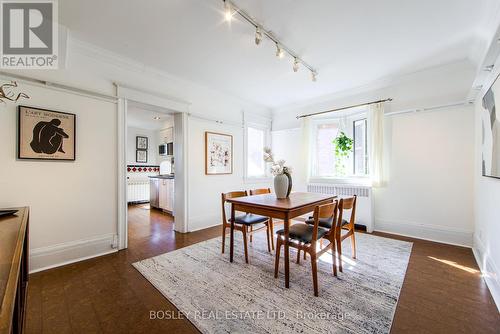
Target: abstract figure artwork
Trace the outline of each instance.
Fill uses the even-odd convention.
[[[496,80],[484,95],[481,102],[482,108],[481,112],[482,128],[482,175],[490,177],[500,178],[500,119],[495,106],[500,105],[500,82],[497,77]]]
[[[26,94],[22,92],[16,93],[14,92],[14,88],[15,88],[19,87],[16,81],[12,81],[9,83],[7,83],[0,85],[0,103],[5,103],[4,99],[5,100],[8,100],[13,102],[17,102],[20,98],[24,98],[29,99],[30,97]]]
[[[64,160],[75,160],[75,139],[76,115],[67,113],[53,111],[37,108],[23,106],[19,106],[18,150],[18,159]]]
[[[224,134],[209,132],[205,132],[205,174],[209,175],[226,174],[232,174],[232,169],[233,159],[232,136]]]

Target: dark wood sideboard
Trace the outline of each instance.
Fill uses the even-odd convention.
[[[24,327],[25,309],[27,297],[28,278],[29,270],[28,264],[29,254],[29,207],[13,208],[19,211],[13,216],[0,217],[0,300],[1,304],[0,309],[0,334],[22,333]]]

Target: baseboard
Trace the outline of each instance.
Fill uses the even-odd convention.
[[[116,237],[114,234],[107,234],[92,238],[80,240],[44,247],[33,249],[30,252],[30,273],[33,273],[53,268],[72,263],[107,254],[112,253],[117,251],[117,249],[112,247]]]
[[[405,222],[399,222],[380,219],[375,218],[375,231],[388,233],[420,239],[436,242],[460,246],[472,248],[473,232],[465,230],[451,228],[443,226],[422,224],[421,223]]]
[[[474,236],[474,245],[472,249],[475,258],[481,271],[483,277],[496,304],[497,308],[500,313],[500,273],[494,264],[489,257],[484,257],[484,246],[480,239]]]

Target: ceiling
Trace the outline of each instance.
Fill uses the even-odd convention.
[[[143,129],[154,130],[160,130],[164,128],[173,124],[173,111],[153,106],[147,105],[131,102],[129,102],[127,109],[127,126],[132,127]],[[159,117],[159,119],[155,119],[155,117]]]
[[[59,19],[76,38],[177,76],[270,108],[275,108],[351,89],[387,77],[410,73],[426,68],[469,58],[483,24],[495,0],[431,0],[405,1],[403,6],[400,0],[358,1],[330,0],[305,1],[283,0],[233,0],[319,71],[318,82],[311,82],[309,72],[303,69],[293,74],[291,59],[277,59],[274,44],[267,40],[257,47],[254,43],[254,28],[238,19],[229,24],[223,21],[222,0],[150,0],[146,1],[128,0],[59,0]]]

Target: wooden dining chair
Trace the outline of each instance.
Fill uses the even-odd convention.
[[[259,189],[253,189],[249,191],[250,195],[254,195],[267,194],[271,193],[271,189],[269,188],[261,188]],[[274,250],[274,227],[273,220],[270,216],[269,218],[269,225],[271,240],[271,249]],[[252,242],[252,237],[250,234],[250,242]]]
[[[297,251],[304,251],[310,255],[311,260],[314,296],[318,296],[317,262],[320,256],[331,249],[332,257],[332,267],[333,275],[337,277],[337,269],[335,255],[335,224],[330,228],[326,228],[320,227],[320,219],[327,219],[336,221],[338,203],[336,200],[332,203],[317,206],[314,211],[314,224],[310,225],[305,223],[298,223],[289,227],[289,246],[297,249]],[[284,229],[280,229],[277,233],[278,234],[276,248],[275,273],[275,278],[278,278],[280,254],[281,246],[284,245]],[[322,238],[328,239],[328,243],[325,247],[320,246],[317,250],[317,242]],[[297,256],[300,258],[300,254]]]
[[[339,265],[339,271],[343,273],[341,255],[342,257],[342,241],[351,236],[352,258],[356,260],[355,224],[356,206],[357,201],[357,197],[355,194],[353,197],[345,198],[340,199],[338,207],[339,214],[338,212],[337,226],[335,230],[336,236],[335,238]],[[344,216],[344,212],[350,210],[351,212],[349,221],[343,218]],[[348,232],[342,235],[342,230],[346,231]]]
[[[245,259],[246,263],[249,263],[248,258],[247,236],[266,228],[268,252],[271,252],[270,244],[269,223],[269,218],[267,217],[248,213],[244,213],[235,217],[234,229],[242,232],[243,236]],[[231,224],[231,220],[227,218],[226,211],[226,199],[248,196],[247,191],[234,191],[236,192],[222,193],[221,199],[222,197],[222,253],[224,253],[225,249],[226,229],[230,228]],[[253,229],[253,225],[262,224],[264,225],[256,229]]]

